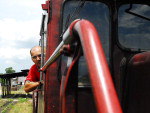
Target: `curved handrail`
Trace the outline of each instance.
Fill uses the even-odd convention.
[[[73,32],[75,32],[79,35],[83,50],[84,54],[86,60],[90,75],[91,82],[93,90],[98,113],[122,113],[122,111],[117,94],[114,87],[112,79],[110,73],[105,56],[103,50],[102,45],[100,41],[100,38],[95,28],[92,23],[86,20],[77,20],[73,22],[72,23],[68,29],[63,36],[63,40],[60,44],[56,49],[52,55],[48,60],[41,70],[43,71],[52,63],[53,63],[60,54],[59,50],[64,44],[68,44],[72,39],[73,35]]]
[[[68,28],[64,34],[62,39],[63,39],[61,42],[52,54],[43,66],[40,70],[40,71],[44,71],[58,58],[61,54],[60,49],[61,49],[63,45],[68,44],[74,39],[71,37],[69,37],[72,31],[72,27],[70,27],[74,25],[72,24],[74,24],[80,20],[78,19],[74,21],[69,28]]]
[[[94,98],[95,96],[96,103],[98,110],[99,113],[120,113],[122,112],[118,97],[117,96],[113,83],[110,73],[107,63],[105,55],[103,51],[102,45],[100,41],[100,38],[97,32],[97,31],[93,25],[93,24],[88,21],[84,20],[81,20],[81,21],[75,24],[74,29],[79,35],[81,42],[84,54],[88,67],[90,75],[90,78],[92,85],[94,93]]]

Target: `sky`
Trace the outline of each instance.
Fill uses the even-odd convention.
[[[42,15],[43,10],[42,12],[41,4],[45,4],[45,0],[1,0],[0,3],[0,73],[5,73],[5,69],[9,67],[11,67],[17,72],[21,72],[21,70],[25,69],[29,69],[33,64],[30,57],[30,49],[34,46],[39,44],[40,35],[39,35],[41,23]]]

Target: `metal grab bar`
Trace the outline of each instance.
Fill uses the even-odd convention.
[[[112,79],[110,73],[105,56],[103,50],[101,42],[97,32],[93,24],[86,20],[77,20],[73,22],[72,23],[69,28],[65,33],[63,36],[63,40],[56,49],[41,70],[43,71],[52,63],[57,59],[60,54],[60,52],[59,51],[64,44],[68,44],[72,39],[72,38],[68,36],[73,36],[73,32],[75,32],[79,35],[83,50],[86,60],[89,71],[90,78],[93,89],[94,95],[98,113],[122,113],[122,111],[117,94],[114,87]]]
[[[84,54],[90,74],[89,74],[93,90],[98,113],[122,113],[122,110],[119,101],[111,76],[107,63],[105,55],[103,50],[102,45],[100,41],[100,38],[96,29],[93,25],[93,24],[88,21],[84,20],[80,20],[82,21],[77,22],[74,27],[75,32],[77,32],[80,38]]]
[[[71,37],[69,37],[72,31],[72,29],[70,26],[66,31],[63,36],[63,40],[61,42],[52,54],[43,66],[40,70],[41,71],[45,71],[57,58],[61,55],[60,50],[63,45],[68,44],[74,39]],[[80,20],[78,19],[74,21],[74,24]]]

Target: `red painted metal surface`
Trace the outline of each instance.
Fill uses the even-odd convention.
[[[126,77],[126,83],[124,88],[124,92],[126,92],[124,96],[126,96],[127,97],[123,100],[123,104],[124,112],[127,113],[149,113],[150,111],[149,107],[150,93],[150,75],[150,68],[149,70],[150,64],[150,52],[148,51],[146,52],[138,53],[132,56],[127,66]]]
[[[77,31],[80,37],[82,45],[87,62],[89,70],[94,94],[97,107],[99,113],[120,113],[122,112],[113,83],[111,77],[107,64],[103,50],[100,41],[100,39],[97,32],[93,25],[89,22],[84,20],[79,21],[78,19],[77,21],[73,22],[70,27],[70,33],[72,36],[74,30]],[[59,84],[55,75],[57,75],[57,62],[55,62],[48,68],[46,76],[45,89],[45,109],[44,113],[58,113],[59,111]],[[61,5],[61,0],[52,0],[52,9],[57,9],[56,11],[54,10],[51,17],[48,18],[52,20],[48,23],[48,41],[47,54],[46,58],[48,59],[49,55],[52,54],[52,53],[57,46],[58,44],[59,31],[59,27],[60,13],[58,13],[60,9]],[[65,104],[65,97],[63,97],[63,113],[67,112],[66,111]],[[65,87],[66,87],[67,82],[66,80]],[[68,76],[69,78],[69,73]]]
[[[90,22],[85,20],[80,20],[82,21],[77,21],[73,22],[70,26],[70,30],[71,32],[74,30],[78,33],[80,38],[81,42],[84,52],[85,57],[88,65],[90,76],[90,77],[92,84],[94,94],[98,112],[101,113],[122,113],[122,111],[114,86],[110,73],[105,56],[103,50],[101,42],[97,32],[95,28]],[[71,35],[73,35],[72,33]]]
[[[74,31],[78,33],[80,38],[81,42],[84,52],[85,57],[87,62],[90,74],[90,78],[92,83],[93,90],[97,107],[97,111],[100,113],[122,113],[121,107],[115,90],[111,76],[109,70],[107,63],[101,44],[100,39],[97,32],[95,28],[89,21],[83,20],[76,20],[70,25],[69,30],[69,32],[68,31],[64,38],[68,38],[70,32],[71,37],[73,37]],[[71,64],[71,65],[66,76],[64,84],[64,87],[60,87],[62,88],[60,93],[61,99],[60,98],[61,101],[62,113],[66,113],[67,112],[66,103],[66,91],[68,80],[69,76],[70,78],[70,73],[73,66],[76,60]],[[56,98],[54,97],[49,97],[51,96],[47,97],[51,99]],[[49,86],[56,85],[54,84],[50,84],[49,82]],[[51,67],[51,69],[53,65],[54,66],[53,64]]]
[[[84,52],[85,57],[87,62],[90,74],[90,78],[92,83],[93,90],[97,107],[99,113],[122,113],[122,112],[116,92],[113,83],[109,70],[107,63],[98,34],[96,30],[90,22],[83,20],[79,21],[77,21],[72,23],[70,27],[70,35],[73,35],[72,31],[73,32],[78,32],[82,45]],[[61,4],[64,0],[48,0],[47,4],[42,6],[44,10],[48,10],[49,15],[48,32],[48,37],[47,42],[48,42],[46,59],[47,58],[48,59],[51,54],[57,46],[59,42],[58,38],[59,36],[59,29]],[[57,62],[54,62],[48,69],[46,74],[45,91],[45,113],[58,113],[59,111],[59,89],[60,85],[57,79],[56,74],[57,76]],[[63,91],[61,92],[61,97],[63,101],[63,113],[67,112],[66,111],[65,100],[65,95],[64,91],[66,91],[66,89],[62,89]],[[120,72],[116,72],[120,69],[120,62],[117,56],[116,60],[118,64],[115,63],[116,67],[114,71],[115,73],[114,75],[119,73]],[[116,46],[114,46],[118,48],[113,48],[114,51],[115,49],[116,54],[112,53],[115,55],[113,56],[118,55],[118,49],[121,54],[122,54],[122,57],[118,57],[121,59],[123,57],[124,53]],[[65,85],[64,87],[66,88],[67,82],[68,81],[64,81]],[[68,72],[67,77],[69,77],[69,71]],[[138,60],[140,58],[138,58],[134,60]],[[118,77],[114,78],[118,80]],[[119,85],[117,84],[116,86],[120,86],[120,83]],[[114,62],[115,60],[114,58],[113,58]],[[69,70],[70,70],[71,70],[71,66]],[[50,10],[53,9],[53,11]]]
[[[75,113],[76,110],[75,109],[73,105],[68,105],[71,107],[67,108],[66,105],[66,92],[68,84],[68,81],[71,74],[71,72],[73,68],[73,67],[79,58],[79,57],[81,53],[81,49],[76,57],[72,62],[67,72],[67,75],[66,75],[64,83],[62,81],[61,85],[64,85],[60,88],[62,88],[60,91],[60,100],[61,104],[60,102],[61,108],[61,112],[63,113],[67,113],[67,110],[72,108],[71,112],[72,111],[71,113]],[[72,104],[74,103],[73,101]]]
[[[48,12],[49,8],[49,2],[51,1],[46,1],[46,4],[43,4],[41,5],[43,10],[47,10]]]
[[[59,113],[59,100],[60,86],[60,82],[59,84],[58,80],[57,76],[56,76],[58,72],[57,73],[58,67],[58,63],[56,62],[49,67],[46,73],[45,79],[44,90],[45,91],[44,94],[44,113]],[[45,8],[43,4],[43,8],[45,9],[47,8],[46,6],[48,6],[48,10],[47,12],[49,13],[48,16],[48,23],[47,28],[48,26],[47,33],[47,41],[46,54],[46,58],[47,60],[57,46],[59,42],[59,31],[60,11],[62,0],[49,0],[46,2]],[[52,9],[54,10],[51,10]],[[58,10],[55,10],[56,9]]]

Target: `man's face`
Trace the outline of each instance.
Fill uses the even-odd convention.
[[[33,62],[39,67],[40,67],[41,61],[41,48],[39,47],[35,47],[37,48],[33,48],[31,51],[31,57]]]

